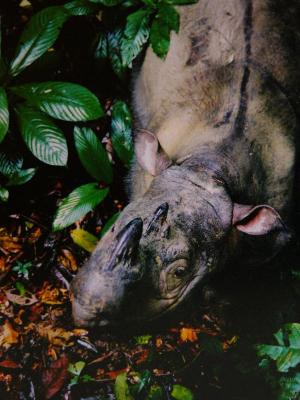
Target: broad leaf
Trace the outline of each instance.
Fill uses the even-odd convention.
[[[96,59],[106,59],[108,58],[111,64],[112,68],[115,73],[120,79],[124,79],[124,75],[127,68],[123,65],[122,61],[121,52],[121,40],[123,36],[123,29],[118,28],[113,31],[105,33],[100,33],[97,44],[96,49],[94,54]]]
[[[163,389],[159,386],[155,385],[152,385],[150,388],[149,393],[146,399],[147,400],[163,400],[164,398],[164,393]]]
[[[134,400],[134,398],[130,395],[129,388],[127,381],[127,377],[125,373],[121,373],[123,374],[118,375],[115,382],[115,386],[114,391],[115,389],[116,400]]]
[[[80,375],[86,364],[84,361],[79,361],[73,364],[69,364],[68,368],[68,372],[69,372],[73,375],[77,376],[81,376]]]
[[[97,43],[95,47],[94,55],[96,59],[106,59],[108,56],[108,48],[107,37],[106,33],[102,32],[100,32],[97,38]]]
[[[89,128],[84,128],[74,127],[74,135],[75,145],[81,162],[87,171],[91,176],[99,181],[103,181],[107,183],[111,183],[113,178],[113,172],[111,164],[108,158],[107,154],[100,141],[97,137],[95,133]]]
[[[159,5],[158,12],[154,19],[153,23],[151,27],[150,37],[150,41],[153,51],[161,58],[165,58],[168,52],[170,44],[170,36],[172,30],[178,33],[179,29],[179,14],[173,6],[166,4],[160,3]]]
[[[21,185],[26,183],[33,178],[36,172],[36,169],[34,168],[30,168],[28,169],[16,171],[13,173],[8,177],[8,182],[5,184],[8,186],[14,186]]]
[[[95,6],[86,0],[75,0],[65,4],[64,7],[70,14],[76,16],[89,15],[93,14],[96,10]]]
[[[71,234],[72,240],[79,246],[89,252],[92,252],[95,248],[98,242],[99,241],[97,237],[83,229],[78,228],[73,230],[72,230],[70,234]]]
[[[96,4],[105,6],[110,7],[117,5],[121,3],[122,3],[123,0],[88,0],[92,3],[94,3]]]
[[[7,177],[18,171],[22,169],[23,163],[23,158],[16,154],[11,154],[0,152],[0,173]]]
[[[40,112],[25,105],[20,105],[16,108],[17,112],[20,128],[23,139],[30,150],[39,160],[47,164],[58,166],[63,166],[67,164],[68,152],[66,140],[62,132],[53,122],[50,118]]]
[[[183,386],[176,384],[175,384],[171,393],[172,398],[176,399],[177,400],[193,400],[194,398],[192,392],[187,388]]]
[[[36,106],[42,111],[55,118],[68,121],[83,121],[92,120],[100,117],[104,114],[99,101],[96,96],[87,89],[80,85],[66,82],[51,82],[29,84],[13,87],[11,89],[14,93],[26,99],[31,104]]]
[[[257,348],[258,355],[261,357],[267,357],[275,361],[277,368],[279,372],[287,372],[291,368],[298,366],[300,363],[300,323],[294,323],[292,324],[287,324],[274,335],[279,345],[258,345]]]
[[[132,123],[132,119],[131,114],[128,107],[125,102],[117,101],[114,105],[112,111],[111,132],[111,136],[113,147],[121,161],[122,161],[128,168],[133,157],[134,152],[133,147],[132,133],[131,129]]]
[[[71,14],[62,6],[52,6],[54,7],[49,7],[39,12],[32,17],[25,28],[21,36],[17,47],[15,56],[10,66],[10,74],[13,76],[19,75],[18,74],[37,59],[49,49],[53,45],[57,38],[64,23]]]
[[[2,142],[8,130],[9,122],[9,115],[7,99],[6,93],[4,88],[0,87],[0,143]]]
[[[148,9],[141,9],[133,13],[128,16],[124,33],[124,37],[122,38],[121,49],[121,53],[122,57],[123,65],[131,67],[132,66],[132,62],[142,50],[143,46],[147,41],[149,36],[150,30],[150,21],[151,11]]]
[[[53,228],[55,232],[72,224],[77,221],[84,216],[98,205],[107,195],[110,189],[100,189],[96,183],[90,183],[81,186],[77,188],[73,191],[64,199],[62,201],[59,206],[53,223]]]
[[[164,0],[164,3],[168,4],[177,5],[185,5],[194,4],[198,2],[200,0]]]
[[[102,238],[109,230],[116,221],[118,218],[120,214],[120,212],[117,212],[111,216],[105,224],[100,233],[100,237]]]

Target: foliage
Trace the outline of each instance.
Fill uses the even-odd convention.
[[[33,266],[31,262],[25,262],[17,261],[15,265],[13,266],[12,270],[17,273],[18,277],[22,277],[26,279],[28,279],[30,270],[32,267]]]
[[[275,392],[277,400],[286,400],[298,398],[300,391],[300,323],[290,323],[285,325],[276,333],[273,335],[277,343],[273,345],[261,344],[257,346],[257,354],[261,359],[260,366],[265,372],[267,380],[269,381]]]
[[[58,121],[77,122],[85,122],[98,119],[106,115],[97,97],[88,89],[77,83],[60,81],[30,82],[19,81],[19,76],[48,53],[55,44],[65,23],[72,17],[97,15],[99,11],[108,16],[113,6],[117,18],[111,19],[110,28],[99,33],[94,55],[98,59],[109,59],[113,69],[119,78],[124,79],[127,67],[131,68],[133,60],[140,54],[148,40],[156,54],[162,58],[166,57],[169,48],[171,31],[179,32],[179,14],[173,6],[179,4],[191,4],[197,0],[142,0],[75,0],[62,5],[49,6],[33,15],[21,34],[13,55],[8,58],[1,56],[0,101],[0,142],[7,138],[7,134],[14,130],[14,120],[17,120],[22,139],[32,154],[41,162],[49,165],[63,167],[67,166],[69,151],[64,129]],[[102,184],[90,184],[82,185],[73,190],[60,204],[53,223],[54,230],[58,230],[74,223],[99,204],[108,194],[108,187],[102,187],[113,183],[113,170],[111,162],[99,138],[91,128],[76,126],[74,130],[74,144],[81,163],[91,177]],[[128,107],[124,101],[116,100],[111,109],[111,142],[117,156],[125,166],[129,168],[133,155],[132,131],[132,118]],[[0,171],[4,181],[0,187],[0,200],[7,203],[9,196],[9,187],[26,183],[36,174],[37,168],[22,169],[23,157],[21,162],[12,160],[8,152],[0,154]]]
[[[71,362],[68,367],[68,371],[72,376],[69,386],[70,387],[79,383],[80,382],[89,382],[94,380],[90,375],[86,374],[82,374],[86,364],[84,361],[79,361],[73,364]]]
[[[187,388],[181,385],[177,384],[172,385],[168,394],[165,388],[153,382],[153,376],[149,370],[144,370],[140,372],[121,373],[117,377],[115,383],[115,392],[116,400],[133,400],[137,399],[150,400],[164,400],[168,399],[185,400],[193,400],[194,397],[191,391]]]

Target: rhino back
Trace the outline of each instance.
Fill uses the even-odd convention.
[[[134,98],[137,128],[148,128],[157,135],[164,150],[175,161],[192,153],[224,152],[227,159],[235,160],[232,173],[238,172],[239,177],[234,189],[234,196],[245,202],[267,202],[280,210],[288,207],[291,194],[294,169],[295,143],[298,116],[300,112],[299,96],[300,88],[300,30],[299,26],[300,8],[297,0],[200,0],[197,4],[177,8],[181,15],[181,27],[178,35],[173,33],[169,52],[165,60],[159,59],[149,47],[135,83]],[[133,177],[133,186],[136,182],[139,192],[144,191],[150,180],[137,166],[137,172]]]

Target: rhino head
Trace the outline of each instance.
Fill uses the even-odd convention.
[[[143,146],[140,142],[136,149],[137,158],[142,166],[150,172],[155,172],[155,176],[145,194],[130,203],[123,211],[116,223],[100,242],[89,260],[80,270],[72,283],[72,306],[75,323],[81,326],[105,326],[119,324],[125,321],[142,322],[157,318],[178,306],[191,294],[196,286],[201,286],[213,272],[218,271],[231,254],[236,251],[239,234],[260,239],[265,243],[267,237],[272,239],[272,254],[276,252],[286,240],[286,229],[279,215],[273,208],[263,205],[253,206],[236,204],[232,200],[223,181],[209,169],[195,167],[194,163],[184,162],[179,165],[170,164],[159,148],[156,137],[145,136]]]

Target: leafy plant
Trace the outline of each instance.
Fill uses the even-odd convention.
[[[54,43],[58,37],[63,25],[70,17],[78,15],[87,15],[94,11],[95,7],[88,2],[75,0],[62,6],[49,7],[39,12],[32,17],[22,33],[13,58],[9,61],[1,57],[0,102],[0,143],[4,140],[10,129],[10,122],[12,111],[16,112],[22,138],[33,155],[41,161],[50,165],[63,166],[67,165],[68,153],[67,143],[62,131],[51,118],[67,121],[87,121],[101,117],[104,113],[98,99],[87,89],[77,84],[66,82],[57,82],[29,83],[21,85],[13,85],[15,78],[44,54]],[[5,186],[0,187],[0,198],[3,202],[8,200],[9,193],[6,186],[20,185],[30,180],[37,171],[33,168],[22,170],[22,165],[8,161],[6,154],[1,154],[0,161],[0,171],[6,180]],[[9,163],[10,169],[6,170]]]
[[[111,25],[112,29],[104,30],[99,34],[94,57],[109,59],[115,72],[120,78],[124,77],[127,68],[131,68],[133,60],[139,55],[148,41],[157,55],[162,58],[166,57],[169,48],[171,32],[179,32],[179,15],[174,5],[191,4],[198,0],[75,0],[62,5],[45,8],[34,15],[27,24],[21,35],[12,58],[8,60],[1,56],[0,63],[0,143],[5,139],[11,128],[12,115],[15,113],[22,139],[32,154],[41,162],[55,166],[66,166],[68,161],[68,148],[67,141],[59,123],[54,121],[80,122],[94,120],[104,116],[104,111],[97,97],[86,88],[76,83],[58,81],[32,82],[19,84],[17,77],[49,51],[57,40],[65,22],[72,17],[96,15],[100,9],[104,17],[114,7],[116,17]],[[74,140],[79,159],[88,173],[96,182],[88,183],[77,187],[60,203],[53,222],[53,229],[58,230],[73,224],[103,201],[109,192],[109,186],[113,181],[113,168],[105,150],[96,134],[89,128],[76,126],[74,130]],[[132,128],[132,119],[128,106],[122,101],[116,101],[111,108],[111,142],[117,156],[125,166],[129,167],[133,157]],[[0,200],[7,201],[9,197],[9,186],[20,185],[29,181],[36,174],[36,168],[22,169],[23,162],[10,161],[8,154],[0,154],[0,173],[4,176],[0,188]]]
[[[164,400],[168,399],[183,400],[193,400],[194,398],[192,392],[187,388],[179,384],[175,384],[170,387],[164,387],[154,382],[154,378],[150,371],[146,370],[139,372],[135,372],[123,373],[117,376],[115,383],[115,395],[117,400],[133,400],[137,399],[150,400]]]
[[[300,323],[291,323],[285,325],[276,333],[273,335],[277,343],[273,345],[261,344],[257,346],[257,355],[261,358],[260,367],[264,369],[267,379],[270,383],[276,393],[277,399],[282,400],[297,399],[300,392]]]
[[[17,273],[18,277],[21,277],[27,279],[29,278],[29,274],[30,270],[32,267],[33,266],[31,262],[25,262],[17,261],[15,265],[13,266],[12,270]]]
[[[82,374],[83,371],[86,365],[87,364],[83,361],[79,361],[73,364],[71,362],[68,367],[68,371],[72,376],[69,386],[70,387],[80,382],[89,382],[94,380],[90,375],[86,374]]]

